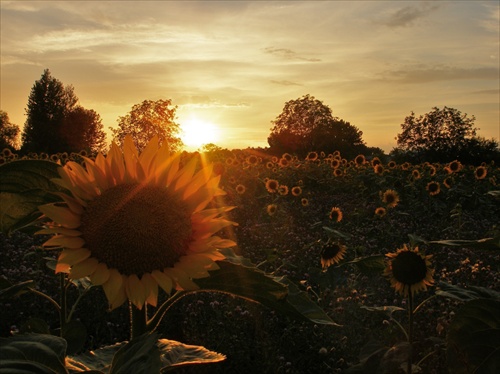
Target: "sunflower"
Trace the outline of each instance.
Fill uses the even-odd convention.
[[[485,178],[487,174],[487,170],[486,167],[482,166],[480,166],[476,168],[474,172],[475,178],[478,180],[484,179]]]
[[[461,170],[463,166],[462,165],[459,161],[455,160],[455,161],[450,162],[447,167],[447,169],[449,173],[453,173],[457,172]]]
[[[346,247],[338,243],[326,243],[323,247],[321,251],[321,260],[322,268],[325,269],[332,265],[337,264],[343,259],[346,252]]]
[[[247,157],[246,161],[250,166],[254,166],[258,164],[259,163],[259,159],[258,157],[254,155],[251,155]]]
[[[318,158],[318,153],[314,151],[312,151],[307,154],[306,159],[308,161],[316,161]]]
[[[292,161],[293,157],[292,155],[288,153],[284,153],[281,158],[284,159],[286,159],[288,161]]]
[[[384,169],[382,165],[381,164],[377,164],[373,167],[375,174],[382,174],[384,171]]]
[[[344,174],[342,170],[337,168],[333,170],[335,171],[333,172],[334,176],[339,177],[343,175]]]
[[[363,165],[366,161],[365,156],[362,154],[360,154],[355,157],[354,161],[357,166],[359,166]]]
[[[439,182],[434,181],[430,181],[426,186],[426,190],[430,193],[428,194],[432,196],[439,194],[440,192],[440,186]]]
[[[246,187],[242,184],[238,184],[235,189],[237,193],[241,195],[245,193],[246,189]]]
[[[452,182],[453,182],[451,178],[449,177],[448,177],[443,180],[443,184],[447,189],[451,188]]]
[[[194,157],[181,167],[179,154],[171,155],[167,143],[158,148],[158,140],[155,136],[140,155],[136,149],[131,137],[127,136],[124,141],[123,151],[114,143],[106,157],[99,153],[94,161],[85,157],[85,167],[71,161],[59,169],[60,178],[53,181],[70,191],[72,195],[60,194],[65,204],[47,204],[38,209],[54,222],[38,233],[55,235],[43,244],[47,248],[63,248],[58,258],[56,273],[65,272],[73,279],[89,277],[93,285],[102,285],[111,309],[117,308],[128,299],[140,310],[147,303],[156,307],[159,285],[168,295],[173,288],[180,290],[194,290],[199,288],[193,280],[209,276],[208,271],[219,269],[215,261],[225,259],[218,249],[234,246],[235,242],[213,235],[222,229],[236,224],[222,217],[231,207],[207,207],[216,197],[225,194],[218,186],[220,176],[212,176],[212,165],[204,166],[197,171],[198,157]]]
[[[299,186],[294,186],[293,188],[292,186],[291,192],[293,196],[300,196],[302,193],[302,188]]]
[[[371,160],[371,164],[374,168],[377,165],[381,164],[381,160],[377,157],[375,157]]]
[[[403,296],[413,295],[421,291],[427,290],[427,286],[431,286],[434,282],[433,278],[434,270],[430,268],[431,264],[430,261],[431,255],[426,256],[418,251],[418,247],[411,249],[404,243],[403,248],[399,249],[394,253],[390,253],[386,254],[387,260],[385,269],[383,273],[390,281],[395,290]]]
[[[398,203],[400,200],[399,196],[397,192],[391,189],[389,189],[384,192],[382,196],[382,201],[387,204],[387,207],[392,208],[396,207]]]
[[[340,165],[341,164],[340,160],[334,158],[331,162],[331,164],[330,164],[333,169],[337,169]]]
[[[383,217],[385,216],[387,212],[385,208],[383,207],[377,207],[375,210],[375,215],[377,215],[379,217]]]
[[[301,205],[305,207],[309,205],[309,200],[306,198],[302,198],[301,201]]]
[[[342,219],[343,218],[343,214],[340,208],[336,207],[332,207],[332,208],[329,214],[329,218],[333,221],[336,222],[340,222]]]
[[[289,166],[290,162],[287,158],[281,158],[278,163],[280,167],[285,167]]]
[[[269,216],[273,216],[276,212],[278,207],[277,206],[276,204],[269,204],[266,209]]]
[[[396,167],[397,166],[396,162],[391,160],[388,164],[388,167],[392,169]]]
[[[280,186],[278,181],[273,179],[270,179],[266,181],[266,188],[269,193],[274,193],[278,192],[278,190],[279,186]]]
[[[288,186],[284,185],[280,185],[278,188],[278,193],[283,196],[287,195],[289,191],[289,190]]]
[[[421,178],[421,175],[419,170],[415,169],[413,170],[412,171],[412,176],[414,180],[417,180]]]

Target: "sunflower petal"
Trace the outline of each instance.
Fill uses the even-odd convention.
[[[146,291],[146,297],[147,295],[146,302],[150,305],[151,305],[155,307],[157,306],[158,294],[158,284],[155,280],[150,273],[144,273],[141,279],[142,284],[143,284]]]
[[[108,281],[110,274],[109,270],[106,264],[102,263],[99,263],[94,270],[94,271],[90,276],[90,277],[92,284],[97,285],[101,285]]]
[[[75,279],[79,279],[88,276],[95,271],[96,268],[98,264],[98,260],[92,257],[89,258],[73,266],[72,267],[70,271],[70,278]]]
[[[114,309],[120,305],[122,305],[117,302],[112,302],[115,300],[119,300],[121,293],[125,294],[124,287],[124,281],[122,275],[115,269],[109,269],[109,278],[102,286],[107,298],[110,305],[111,309]]]
[[[45,205],[39,206],[39,210],[49,218],[55,222],[59,223],[67,228],[74,229],[79,227],[81,223],[80,220],[80,216],[72,212],[69,208],[65,207],[57,206],[54,204],[47,204]]]
[[[145,301],[147,297],[145,287],[136,274],[131,274],[133,275],[128,276],[128,280],[127,280],[125,289],[128,297],[131,302],[140,310],[143,308]]]
[[[43,245],[45,247],[59,247],[75,249],[78,248],[82,248],[85,243],[85,241],[80,237],[60,235],[56,235],[46,241]]]
[[[72,266],[76,264],[85,260],[91,256],[91,252],[85,248],[79,248],[75,249],[66,249],[62,250],[58,258],[58,263],[66,264]]]
[[[161,288],[169,295],[171,292],[173,285],[172,278],[162,272],[154,269],[151,275]]]
[[[170,277],[175,281],[176,285],[176,289],[181,290],[196,290],[200,287],[194,283],[185,272],[177,268],[177,263],[174,268],[168,268],[164,269],[164,273]]]

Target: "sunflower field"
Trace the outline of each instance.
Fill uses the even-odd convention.
[[[244,296],[223,292],[188,292],[167,307],[155,331],[162,337],[196,347],[202,346],[218,355],[207,365],[192,359],[169,369],[181,373],[495,373],[500,372],[500,167],[488,162],[473,166],[456,161],[449,163],[398,164],[393,161],[360,155],[349,161],[340,155],[311,151],[303,160],[287,153],[278,157],[250,150],[220,150],[197,155],[182,153],[180,163],[186,165],[195,156],[210,164],[224,194],[215,196],[213,204],[220,200],[228,207],[223,216],[235,225],[226,225],[217,233],[221,243],[234,242],[233,256],[243,263],[287,285],[288,293],[282,297],[307,299],[300,311],[307,319],[297,318],[261,300],[270,289],[253,282]],[[64,275],[53,275],[60,251],[41,247],[49,240],[48,231],[37,234],[44,217],[27,210],[20,213],[24,206],[60,201],[45,194],[29,192],[20,197],[7,190],[7,182],[1,181],[2,206],[0,318],[1,324],[0,355],[10,351],[9,341],[24,334],[56,335],[61,332],[61,322],[52,304],[68,305],[68,313],[78,324],[64,336],[74,355],[85,363],[97,358],[89,352],[130,339],[130,310],[126,304],[109,309],[110,297],[102,288],[89,286],[93,277],[85,277],[64,283]],[[83,154],[31,155],[25,160],[41,159],[55,166],[70,162],[82,164],[87,155]],[[0,173],[13,177],[18,156],[6,150],[2,153]],[[64,367],[40,372],[92,372],[67,360]],[[111,368],[103,364],[92,373],[140,372],[112,370],[117,361],[116,357]],[[151,358],[146,348],[135,348],[134,354],[145,362]],[[319,309],[329,318],[311,318]],[[64,300],[60,299],[61,285],[68,289]],[[25,183],[32,179],[24,168]],[[0,363],[0,372],[9,365]],[[158,294],[160,304],[166,295]]]

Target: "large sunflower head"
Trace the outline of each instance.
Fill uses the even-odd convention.
[[[400,200],[398,193],[395,190],[389,189],[385,191],[384,191],[382,195],[382,201],[386,204],[388,208],[393,208],[397,206]]]
[[[222,228],[235,224],[222,216],[230,207],[208,207],[216,197],[225,194],[218,186],[220,176],[212,175],[212,165],[199,167],[198,155],[181,167],[180,154],[171,154],[167,145],[158,148],[158,139],[154,137],[140,155],[136,149],[130,136],[126,136],[122,151],[114,143],[106,157],[100,154],[93,160],[85,158],[85,167],[71,161],[59,169],[60,178],[54,181],[68,190],[69,194],[60,194],[65,204],[48,204],[38,209],[54,222],[39,233],[55,235],[43,244],[47,248],[62,248],[55,271],[69,273],[69,278],[76,279],[88,276],[94,285],[102,285],[112,310],[129,299],[140,310],[145,303],[156,306],[159,285],[168,295],[173,288],[180,290],[194,290],[199,288],[193,280],[209,276],[208,271],[219,269],[215,261],[225,259],[218,249],[236,245],[233,241],[215,236]]]
[[[332,265],[337,264],[343,259],[346,252],[346,247],[339,243],[335,243],[327,242],[323,247],[321,251],[321,259],[322,269],[326,269]]]
[[[431,286],[434,282],[433,278],[434,270],[430,268],[431,264],[430,261],[431,255],[425,255],[419,252],[418,247],[411,249],[404,243],[403,248],[399,249],[395,252],[386,254],[387,259],[386,267],[383,274],[388,277],[392,285],[398,293],[406,297],[410,294],[412,296],[420,291],[427,291],[427,286]]]

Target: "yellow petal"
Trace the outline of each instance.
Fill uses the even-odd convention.
[[[115,269],[109,269],[109,279],[102,286],[107,298],[112,310],[118,306],[117,303],[113,303],[114,300],[119,298],[120,293],[125,294],[122,275]]]
[[[58,261],[59,263],[66,264],[72,266],[76,264],[85,260],[91,256],[91,252],[85,248],[79,248],[75,249],[64,249],[59,256]]]
[[[90,274],[90,277],[92,284],[97,285],[101,285],[108,281],[110,274],[109,270],[106,264],[102,263],[99,263],[92,274]]]
[[[178,178],[176,183],[175,185],[175,189],[176,191],[188,184],[193,178],[193,175],[197,165],[198,161],[196,157],[193,157],[179,172]]]
[[[164,273],[174,280],[176,284],[176,289],[181,290],[196,290],[200,287],[194,283],[185,272],[179,269],[174,264],[175,268],[168,268],[164,269]]]
[[[192,195],[208,182],[212,174],[212,164],[200,170],[193,178],[191,182],[187,185],[183,195],[184,199]]]
[[[88,276],[95,271],[96,268],[98,264],[98,260],[92,257],[89,258],[73,266],[72,267],[70,271],[70,278],[75,279],[79,279]]]
[[[56,265],[55,274],[64,273],[69,273],[70,271],[71,266],[67,264],[61,263],[57,263]]]
[[[158,284],[149,272],[142,275],[141,281],[143,284],[146,291],[147,299],[146,297],[146,302],[150,305],[156,307],[157,305],[158,293]]]
[[[115,298],[111,301],[110,302],[110,310],[112,310],[120,306],[126,301],[127,301],[127,297],[126,292],[124,286],[122,286],[115,295]],[[127,278],[125,275],[122,275],[122,285],[126,285]]]
[[[148,175],[150,174],[150,168],[156,154],[157,154],[158,150],[158,136],[154,135],[150,140],[143,151],[139,157],[139,160],[141,165],[144,172]]]
[[[61,247],[74,249],[78,248],[82,248],[86,242],[80,237],[60,235],[56,235],[46,241],[43,245],[45,247]]]
[[[69,208],[65,207],[57,206],[53,204],[39,206],[39,210],[48,217],[55,222],[60,224],[67,228],[74,229],[79,227],[81,223],[80,220],[80,216],[72,212]]]
[[[173,284],[172,280],[169,276],[162,272],[154,269],[151,275],[161,288],[169,295],[171,292]]]
[[[78,230],[74,230],[62,227],[49,227],[51,228],[46,228],[38,231],[35,233],[40,235],[57,234],[61,234],[67,236],[79,236],[83,234]]]
[[[126,285],[126,292],[129,299],[137,308],[141,310],[144,305],[147,296],[146,291],[144,286],[136,274],[131,274],[128,278]]]

